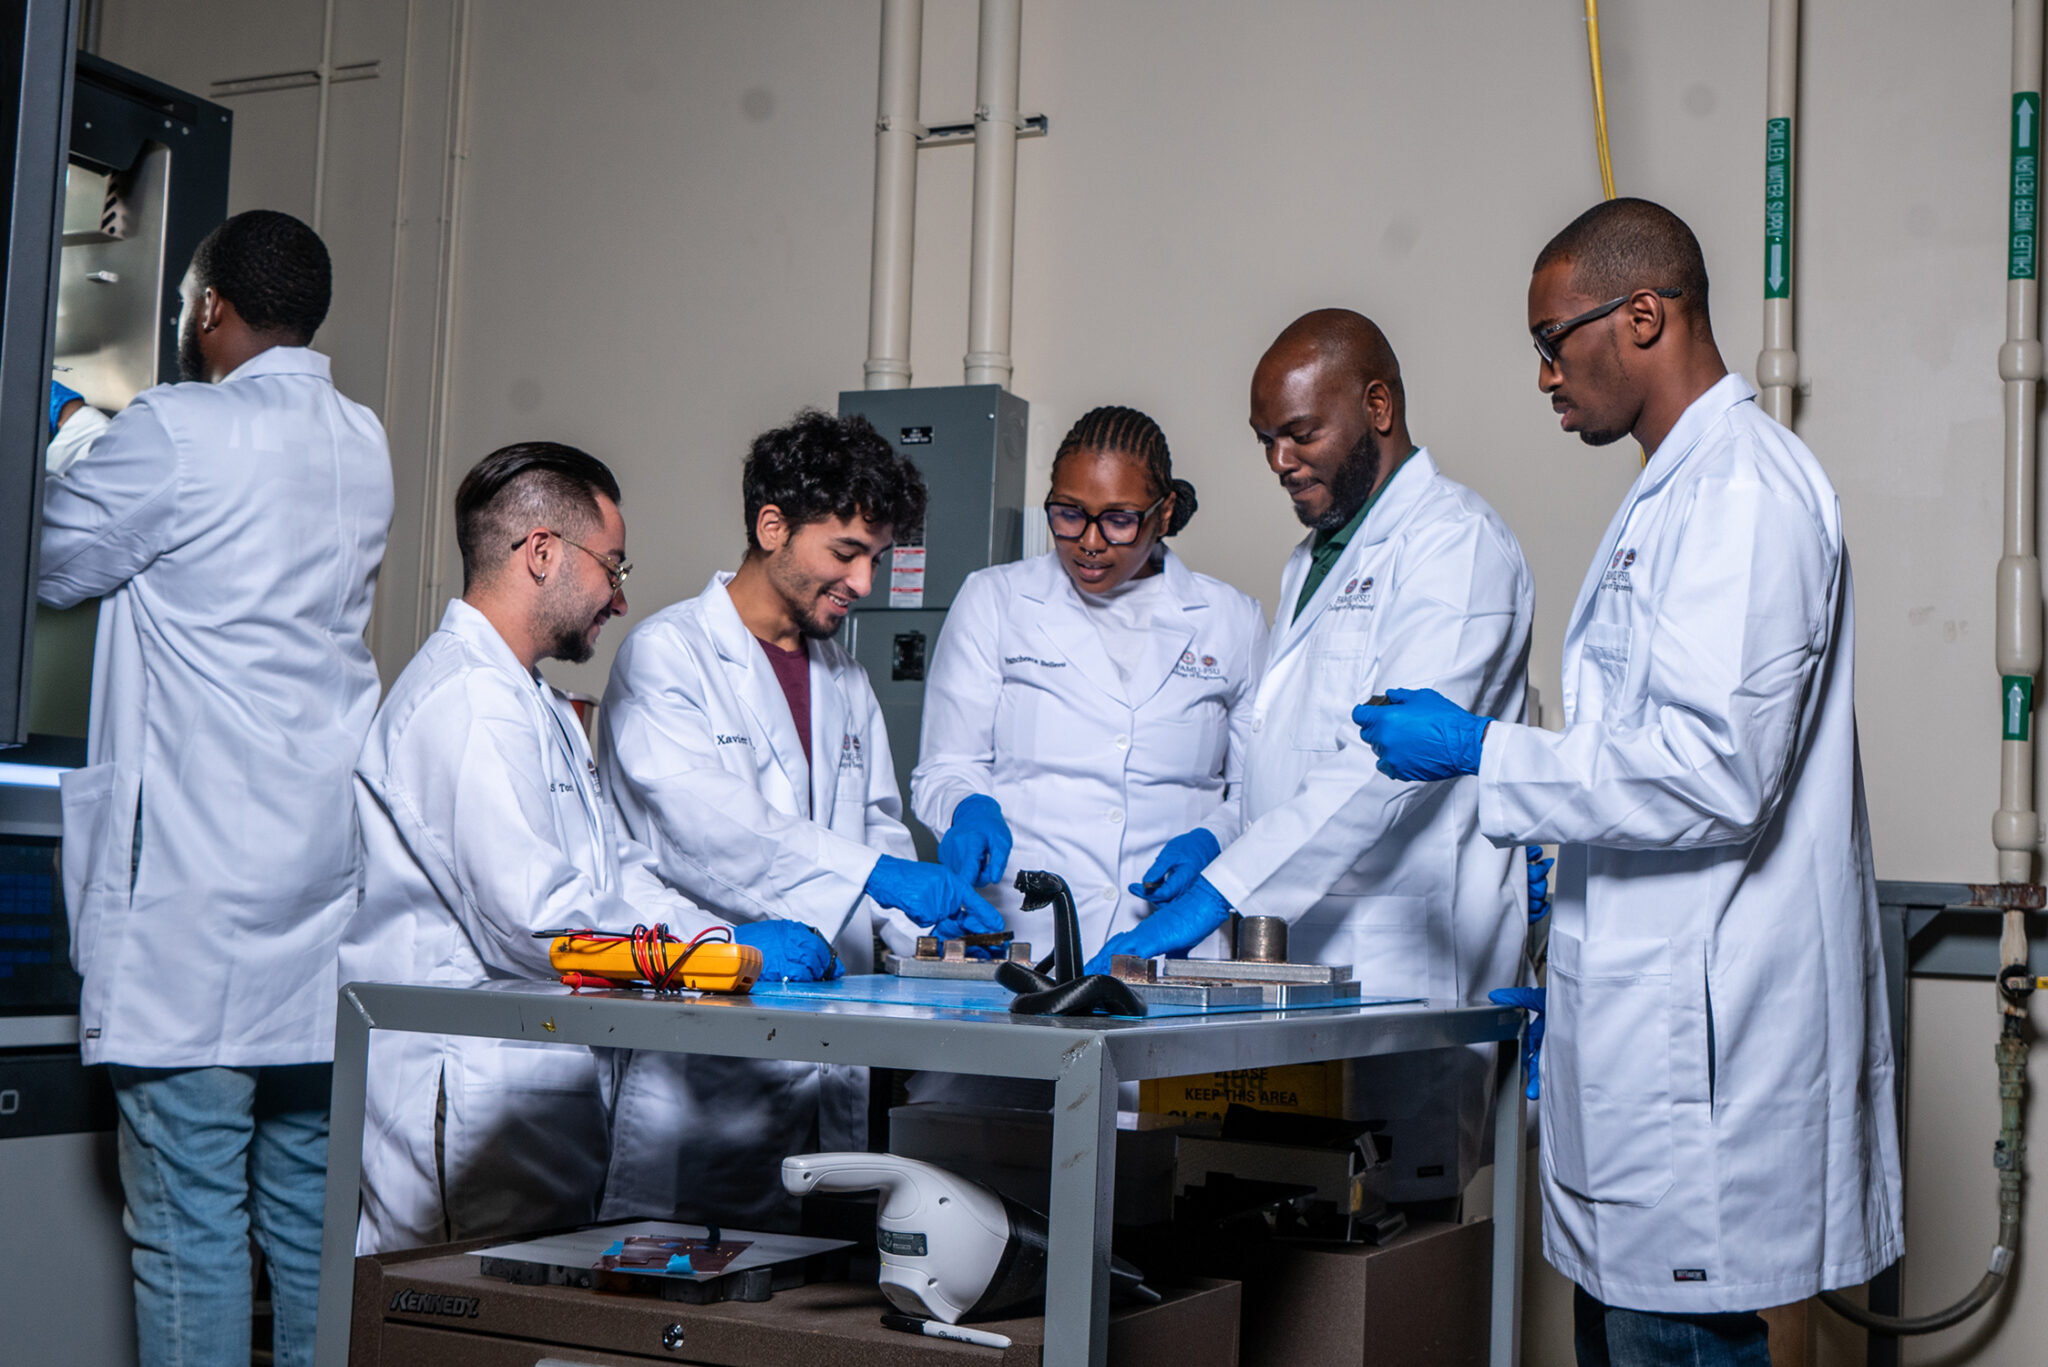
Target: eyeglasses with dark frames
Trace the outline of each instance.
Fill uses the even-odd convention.
[[[615,593],[621,591],[633,567],[630,561],[622,561],[616,565],[608,558],[552,529],[540,528],[539,531],[554,537],[592,557],[606,574],[610,588]],[[512,548],[516,549],[529,541],[533,532],[512,543]]]
[[[1047,499],[1044,509],[1052,536],[1060,540],[1078,540],[1085,536],[1090,525],[1097,527],[1105,543],[1115,546],[1130,545],[1136,541],[1145,521],[1163,505],[1169,495],[1164,495],[1142,511],[1114,508],[1090,516],[1077,505]]]
[[[1555,367],[1559,365],[1557,346],[1563,337],[1580,326],[1607,316],[1617,310],[1640,293],[1653,293],[1663,298],[1674,299],[1682,296],[1682,288],[1649,288],[1634,290],[1575,316],[1558,322],[1535,326],[1530,329],[1533,344],[1539,356],[1545,364]]]

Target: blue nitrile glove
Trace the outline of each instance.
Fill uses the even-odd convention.
[[[1207,879],[1197,876],[1189,890],[1177,899],[1156,903],[1150,916],[1132,929],[1112,937],[1097,954],[1088,960],[1084,971],[1088,974],[1108,973],[1111,958],[1116,955],[1133,955],[1144,958],[1166,955],[1183,955],[1223,925],[1232,908]]]
[[[71,402],[82,401],[83,396],[60,382],[53,379],[50,383],[49,432],[53,437],[59,429],[62,410]]]
[[[956,939],[967,933],[998,933],[1006,929],[1002,916],[960,877],[941,865],[882,855],[868,879],[864,891],[878,903],[904,912],[911,920],[941,939]]]
[[[1168,841],[1147,870],[1140,883],[1129,885],[1129,892],[1158,904],[1171,901],[1187,892],[1202,872],[1220,853],[1220,844],[1207,828],[1197,827]]]
[[[1525,850],[1527,869],[1528,904],[1528,921],[1532,926],[1550,912],[1549,875],[1555,859],[1543,857],[1541,845],[1529,844]]]
[[[1473,715],[1432,689],[1388,689],[1386,705],[1360,704],[1351,713],[1362,737],[1379,755],[1378,769],[1392,778],[1408,781],[1438,780],[1479,772],[1482,736],[1492,719]]]
[[[784,919],[769,919],[738,924],[733,929],[734,942],[759,949],[763,957],[762,980],[806,982],[841,976],[843,970],[829,944],[818,931],[807,923]]]
[[[971,794],[956,805],[949,828],[938,843],[939,862],[967,883],[978,887],[1001,882],[1012,847],[1012,836],[998,802],[987,795]]]
[[[1521,1008],[1531,1013],[1527,1029],[1524,1062],[1527,1081],[1525,1095],[1530,1100],[1540,1099],[1539,1061],[1545,1026],[1544,1017],[1547,999],[1547,989],[1542,987],[1515,987],[1489,991],[1489,1000],[1498,1005]]]

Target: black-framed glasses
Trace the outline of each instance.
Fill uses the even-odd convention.
[[[1091,516],[1076,505],[1047,499],[1044,510],[1052,536],[1061,540],[1078,540],[1084,537],[1091,523],[1099,530],[1105,543],[1118,546],[1132,544],[1137,540],[1144,522],[1163,505],[1169,495],[1164,495],[1142,511],[1113,508]]]
[[[1673,287],[1631,291],[1585,312],[1559,322],[1535,326],[1530,329],[1533,345],[1543,362],[1555,368],[1559,363],[1557,346],[1563,337],[1578,327],[1609,315],[1640,293],[1649,292],[1667,299],[1674,299],[1682,296],[1682,289]]]
[[[633,567],[630,561],[622,561],[615,565],[610,559],[552,529],[540,528],[539,530],[562,541],[591,556],[599,565],[606,575],[610,587],[614,593],[621,591]],[[525,544],[532,532],[512,543],[514,549]]]

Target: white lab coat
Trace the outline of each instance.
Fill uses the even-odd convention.
[[[1433,689],[1482,715],[1522,718],[1532,600],[1531,578],[1514,534],[1481,498],[1440,473],[1427,449],[1415,451],[1396,472],[1300,616],[1290,619],[1309,568],[1312,536],[1298,545],[1281,579],[1280,613],[1253,712],[1245,798],[1246,831],[1208,868],[1208,880],[1242,914],[1279,916],[1290,922],[1290,958],[1352,965],[1365,995],[1425,996],[1438,1003],[1484,1003],[1487,991],[1524,982],[1526,882],[1519,853],[1496,848],[1478,835],[1476,779],[1417,786],[1383,776],[1349,716],[1353,707],[1390,686]],[[1463,1052],[1451,1068],[1440,1058],[1405,1056],[1359,1064],[1377,1116],[1393,1131],[1396,1200],[1455,1196],[1487,1153],[1491,1046]]]
[[[1254,689],[1265,647],[1264,613],[1256,599],[1188,567],[1166,549],[1161,570],[1165,591],[1146,630],[1115,646],[1132,666],[1129,686],[1122,679],[1101,633],[1055,552],[974,572],[963,584],[946,618],[927,679],[919,762],[911,778],[913,810],[934,832],[945,832],[959,803],[972,794],[988,795],[1000,804],[1015,841],[1004,879],[985,891],[1040,956],[1052,952],[1052,911],[1024,912],[1013,879],[1020,870],[1046,869],[1066,879],[1076,902],[1084,957],[1149,914],[1149,903],[1129,892],[1169,839],[1202,825],[1227,846],[1241,829],[1240,796]]]
[[[1819,464],[1797,438],[1759,411],[1746,381],[1730,374],[1687,408],[1620,505],[1581,590],[1564,638],[1563,733],[1499,726],[1486,734],[1480,777],[1482,830],[1504,843],[1558,842],[1541,1113],[1545,1256],[1567,1276],[1610,1305],[1696,1314],[1781,1304],[1869,1278],[1901,1254],[1900,1172],[1871,855],[1853,710],[1853,593],[1837,498]]]
[[[654,873],[652,853],[619,833],[574,712],[560,694],[524,668],[483,613],[457,599],[378,709],[356,769],[356,798],[365,850],[363,899],[341,946],[341,981],[382,981],[487,989],[499,981],[555,978],[541,929],[585,926],[621,932],[660,921],[684,939],[718,921],[666,888]],[[357,1248],[364,1254],[452,1239],[519,1233],[594,1218],[607,1158],[607,1100],[591,1050],[581,1047],[377,1031],[371,1040]],[[437,1125],[437,1100],[445,1095],[445,1118]]]
[[[79,454],[74,434],[63,472],[46,479],[38,596],[56,608],[100,596],[87,766],[63,776],[64,866],[74,965],[84,977],[80,1019],[83,1060],[149,1067],[289,1065],[332,1059],[335,946],[356,901],[357,863],[349,773],[377,700],[378,677],[363,638],[392,509],[392,478],[384,434],[374,414],[334,390],[326,357],[302,347],[275,347],[252,358],[218,384],[183,383],[146,390]],[[64,432],[101,427],[96,413],[77,413]]]
[[[835,640],[808,641],[811,758],[808,762],[776,673],[729,597],[730,573],[718,573],[699,596],[671,605],[642,622],[621,646],[599,714],[601,772],[628,832],[652,848],[665,881],[736,923],[776,917],[808,922],[830,941],[848,973],[870,973],[878,923],[904,948],[917,931],[899,912],[882,912],[862,891],[881,854],[914,859],[879,705],[865,671]],[[604,1216],[708,1219],[755,1228],[793,1226],[798,1203],[780,1186],[780,1162],[794,1152],[866,1147],[866,1071],[856,1067],[726,1059],[657,1052],[635,1054],[623,1065],[614,1115],[613,1159],[604,1202]]]

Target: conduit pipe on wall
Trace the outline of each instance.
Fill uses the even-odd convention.
[[[333,65],[334,0],[325,0],[323,11],[322,40],[318,71],[318,97],[314,156],[311,226],[316,233],[322,228],[325,171]]]
[[[2038,314],[2040,121],[2044,0],[2013,0],[2013,16],[2006,341],[1998,352],[2005,404],[2003,547],[1996,579],[1996,660],[2001,673],[2001,804],[1992,822],[2001,883],[2031,884],[2038,820],[2032,801],[2034,758],[2031,737],[2034,683],[2042,662],[2042,600],[2034,518],[2037,392],[2044,368]],[[1888,1335],[1924,1334],[1956,1325],[1992,1301],[2008,1277],[2019,1240],[2027,1059],[2026,1002],[2033,989],[2023,906],[2039,892],[2027,887],[2028,896],[2007,897],[1996,989],[2001,1028],[1996,1048],[2002,1121],[1992,1160],[1998,1179],[1999,1230],[1986,1271],[1964,1299],[1933,1314],[1904,1318],[1868,1313],[1830,1290],[1820,1293],[1825,1304],[1858,1325]]]
[[[1019,121],[1019,77],[1021,38],[1021,0],[980,0],[969,294],[969,349],[965,359],[965,383],[1009,385],[1013,367],[1010,351],[1015,223],[1016,145]]]
[[[924,0],[883,0],[878,94],[869,340],[864,372],[866,389],[907,388],[911,380],[910,341],[918,139],[923,131],[919,116]]]
[[[1767,80],[1763,346],[1756,364],[1760,406],[1774,420],[1789,428],[1792,424],[1794,396],[1799,382],[1799,359],[1795,349],[1792,286],[1792,241],[1793,127],[1797,108],[1799,0],[1772,0],[1769,6]]]
[[[2015,0],[2012,60],[2012,177],[2006,298],[2007,338],[1998,355],[2005,414],[2003,548],[1996,580],[1996,658],[2001,677],[2001,801],[1992,825],[2001,883],[2033,882],[2033,856],[2039,836],[2039,819],[2033,807],[2034,750],[2031,736],[2034,686],[2042,664],[2042,596],[2034,517],[2037,460],[2036,405],[2044,358],[2039,336],[2038,206],[2043,20],[2043,0]]]

